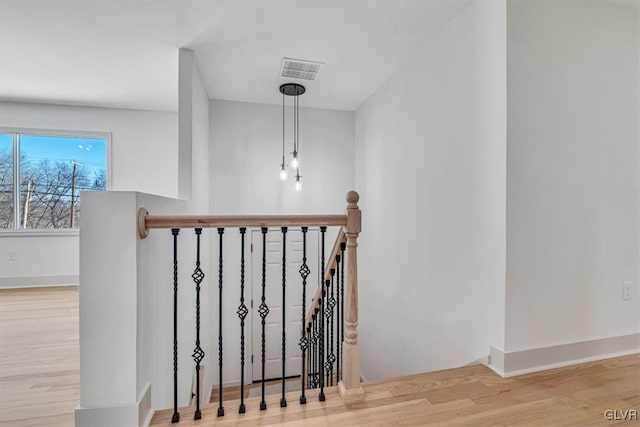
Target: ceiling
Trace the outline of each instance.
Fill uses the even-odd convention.
[[[316,81],[301,81],[307,88],[307,93],[299,99],[301,106],[344,110],[354,110],[382,85],[408,58],[416,43],[424,43],[464,7],[469,0],[379,1],[350,0],[336,1],[149,1],[18,1],[0,0],[0,100],[176,111],[177,107],[177,51],[181,46],[194,49],[210,98],[276,104],[282,101],[277,87],[286,80],[279,76],[283,56],[325,62]]]

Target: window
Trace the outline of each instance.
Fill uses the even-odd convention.
[[[8,131],[3,130],[0,134],[0,230],[7,231],[24,230],[69,229],[77,228],[80,209],[79,192],[84,191],[105,191],[107,186],[107,158],[108,136],[95,134],[77,134],[46,132]]]

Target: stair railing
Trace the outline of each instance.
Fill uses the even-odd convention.
[[[262,369],[260,410],[266,410],[265,391],[265,321],[270,312],[265,300],[266,276],[266,234],[279,227],[282,245],[282,307],[286,307],[286,287],[299,285],[286,278],[286,255],[287,233],[289,227],[300,227],[303,235],[303,258],[299,272],[302,289],[301,332],[299,343],[302,354],[300,404],[307,404],[307,390],[319,389],[318,400],[325,401],[324,388],[336,384],[341,398],[348,401],[364,399],[364,392],[360,384],[360,353],[357,328],[358,324],[357,240],[361,229],[361,212],[358,206],[359,195],[354,191],[347,193],[347,213],[334,215],[204,215],[163,216],[151,215],[144,207],[138,210],[138,232],[140,238],[146,238],[151,229],[170,229],[172,237],[173,263],[171,271],[173,278],[173,423],[180,421],[177,395],[178,385],[178,341],[177,336],[179,279],[178,270],[178,242],[181,229],[193,229],[196,237],[196,253],[195,268],[192,275],[196,290],[195,313],[195,347],[192,355],[196,372],[195,421],[202,418],[200,403],[200,365],[205,356],[200,344],[200,290],[206,276],[200,266],[200,238],[205,228],[217,228],[219,253],[217,282],[219,299],[218,361],[219,379],[217,416],[224,416],[223,385],[223,372],[224,351],[222,344],[223,326],[222,305],[224,286],[224,235],[226,229],[238,228],[241,245],[240,264],[240,299],[237,311],[241,329],[240,345],[241,391],[238,413],[245,413],[246,409],[244,392],[245,338],[245,319],[249,311],[245,301],[245,236],[248,228],[260,228],[262,240],[262,293],[258,313],[261,318]],[[307,283],[311,271],[307,263],[307,233],[310,227],[319,227],[321,239],[321,256],[320,279],[310,306],[306,305]],[[282,309],[282,391],[280,407],[287,407],[285,392],[286,366],[286,310]],[[328,259],[325,258],[325,238],[327,227],[341,227]]]
[[[353,191],[347,194],[346,224],[341,228],[328,258],[325,261],[324,242],[324,233],[322,227],[321,262],[323,273],[305,320],[302,333],[311,344],[310,355],[307,365],[307,388],[320,388],[319,400],[324,400],[324,386],[337,384],[341,399],[348,401],[356,401],[364,398],[364,392],[360,384],[360,350],[358,342],[358,288],[357,265],[357,240],[361,230],[361,212],[358,206],[359,195]]]

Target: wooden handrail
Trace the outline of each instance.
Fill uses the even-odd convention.
[[[344,327],[344,334],[342,346],[342,355],[343,375],[338,384],[338,390],[342,399],[346,401],[364,400],[364,391],[360,384],[360,347],[358,341],[358,287],[357,240],[361,231],[361,212],[358,205],[359,197],[358,192],[350,191],[346,196],[347,205],[346,214],[330,215],[198,215],[167,216],[152,215],[143,207],[139,208],[137,221],[139,238],[143,239],[147,237],[150,229],[157,228],[192,228],[257,227],[305,227],[337,226],[341,227],[322,274],[322,281],[317,288],[309,311],[304,320],[304,324],[301,332],[303,337],[312,320],[313,313],[318,307],[326,281],[331,279],[331,270],[337,268],[336,256],[342,253],[343,243],[346,250],[344,257],[341,261],[341,265],[346,274],[344,293],[344,316],[342,320]]]
[[[168,228],[182,228],[253,227],[280,227],[307,226],[311,227],[320,226],[347,226],[347,214],[309,215],[170,215],[166,216],[150,215],[146,209],[141,207],[138,212],[138,231],[140,238],[144,239],[148,234],[149,229]]]

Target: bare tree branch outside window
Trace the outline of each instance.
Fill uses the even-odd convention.
[[[33,149],[27,153],[21,151],[19,165],[20,176],[19,185],[20,200],[14,204],[13,161],[13,150],[0,144],[0,229],[54,229],[77,228],[80,211],[80,199],[79,195],[81,191],[104,191],[106,187],[106,171],[103,165],[93,163],[88,165],[79,160],[65,159],[31,158],[30,154],[38,152]],[[17,228],[14,224],[14,209],[18,209],[20,221]],[[86,149],[80,143],[81,151]],[[60,156],[69,155],[68,151]]]

